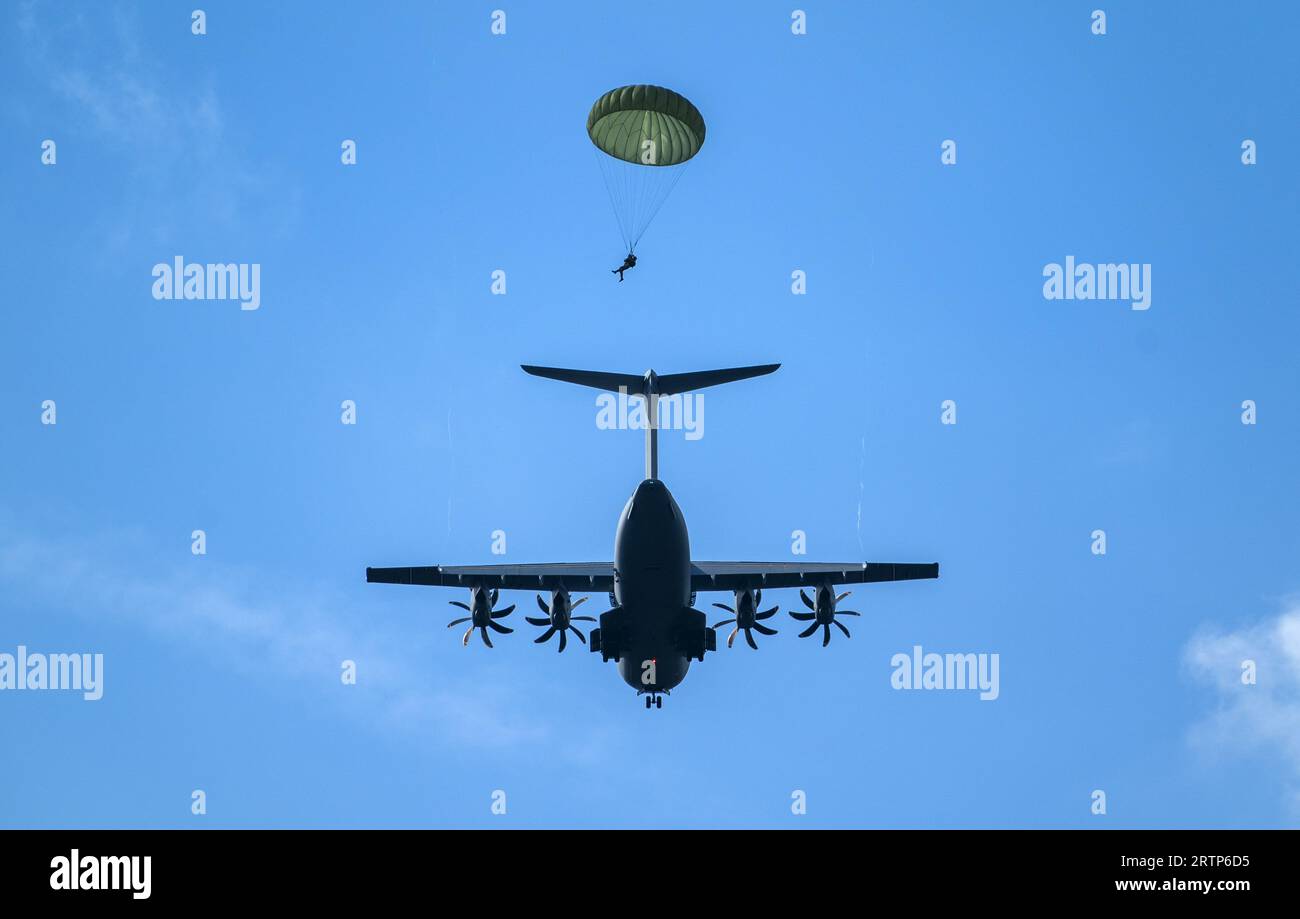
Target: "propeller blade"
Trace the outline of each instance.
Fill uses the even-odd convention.
[[[489,619],[487,625],[498,633],[507,634],[514,632],[512,628],[504,626],[492,619]]]
[[[575,635],[584,645],[587,643],[585,635],[581,631],[574,627],[570,625],[570,629]]]
[[[844,634],[847,638],[851,638],[851,634],[847,628],[841,623],[833,619],[833,624],[837,626]]]
[[[559,631],[559,641],[558,652],[562,652],[565,650],[567,642],[566,636],[567,632],[565,631]]]
[[[756,613],[754,618],[757,620],[764,620],[770,618],[779,611],[779,607],[775,606],[767,610],[759,613]]]
[[[516,606],[513,604],[501,610],[492,612],[491,617],[492,619],[503,618],[508,616],[515,610]]]
[[[733,629],[728,638],[727,643],[728,648],[732,647],[736,636],[739,631],[739,625],[734,629]]]
[[[724,625],[732,623],[738,621],[734,618],[722,620],[710,627],[716,629]]]
[[[755,591],[755,607],[761,606],[762,591],[761,587]]]
[[[735,611],[732,607],[722,603],[718,602],[714,602],[712,605],[723,610],[731,613],[735,613]]]
[[[789,614],[796,620],[805,621],[816,620],[816,613],[804,613],[791,611]]]
[[[835,615],[840,616],[840,615],[857,616],[862,614],[856,611],[846,610],[837,610]]]
[[[570,621],[581,621],[596,622],[598,621],[595,617],[583,616],[573,616]]]
[[[544,619],[528,616],[525,618],[528,623],[537,626],[550,626],[550,619]]]
[[[488,606],[495,607],[499,596],[499,591],[494,588],[490,593],[490,602]]]
[[[841,601],[845,598],[851,595],[852,591],[845,591],[837,596],[834,601],[837,603]]]
[[[818,629],[818,624],[815,622],[797,636],[803,639],[810,636]]]
[[[549,616],[551,611],[548,605],[544,601],[540,593],[536,598],[537,603],[541,610]]]
[[[554,634],[556,630],[554,626],[551,626],[540,636],[534,640],[534,643],[543,643],[550,639],[550,637]]]
[[[487,647],[492,648],[493,646],[486,627],[480,627],[479,632],[480,630],[481,637],[484,643]]]
[[[829,644],[831,635],[829,625],[823,625],[823,640],[822,644],[824,648]]]
[[[808,596],[802,588],[801,588],[799,593],[802,600],[805,605],[809,610],[816,611],[816,607],[813,601]]]
[[[761,634],[769,636],[778,634],[777,630],[768,627],[756,622],[753,627],[756,630]]]
[[[470,637],[474,630],[474,626],[471,625],[464,634],[462,638],[462,643],[463,647],[467,647]]]
[[[571,603],[570,610],[576,609],[577,607],[581,605],[590,598],[586,596],[582,596],[578,601]]]
[[[472,617],[462,617],[454,620],[448,623],[448,629],[462,623],[471,621]]]
[[[463,609],[469,612],[473,612],[470,606],[460,601],[452,600],[449,604]]]
[[[754,639],[750,629],[745,629],[744,632],[746,640],[750,647],[754,650],[758,650],[758,647]]]

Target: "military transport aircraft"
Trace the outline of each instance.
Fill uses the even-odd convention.
[[[646,407],[645,477],[625,506],[616,529],[613,562],[366,568],[367,582],[469,588],[469,603],[449,601],[469,614],[452,621],[448,627],[470,623],[461,640],[467,645],[476,628],[485,646],[492,647],[489,630],[504,634],[514,631],[497,621],[513,613],[514,605],[497,610],[499,590],[550,591],[549,605],[538,593],[537,602],[546,617],[526,617],[529,623],[546,629],[535,641],[541,643],[558,634],[560,651],[564,651],[568,632],[587,643],[574,621],[598,622],[594,617],[572,614],[587,597],[572,601],[572,593],[608,594],[610,609],[599,616],[598,626],[590,632],[589,650],[617,663],[621,677],[646,698],[646,707],[662,707],[662,697],[683,681],[690,663],[717,649],[715,628],[735,623],[727,645],[742,631],[751,648],[758,649],[752,633],[775,634],[765,623],[778,609],[759,610],[763,589],[798,587],[806,611],[790,612],[791,617],[808,624],[799,637],[810,637],[820,628],[823,646],[829,644],[832,626],[851,636],[838,616],[861,614],[836,607],[849,593],[836,593],[835,586],[938,577],[938,564],[881,563],[737,562],[691,561],[685,518],[668,489],[658,476],[659,399],[774,372],[780,364],[763,365],[658,376],[652,369],[641,375],[523,366],[528,374],[642,398]],[[733,616],[709,627],[705,613],[694,608],[697,592],[733,591],[734,605],[713,603]]]

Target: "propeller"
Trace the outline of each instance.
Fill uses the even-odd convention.
[[[762,612],[756,612],[757,607],[761,604],[761,590],[753,591],[746,587],[734,591],[734,607],[715,602],[714,606],[733,614],[733,618],[720,621],[711,627],[715,629],[727,624],[735,623],[735,627],[728,637],[727,646],[731,648],[738,633],[743,630],[746,641],[752,649],[757,650],[757,646],[751,630],[756,630],[768,636],[777,634],[777,630],[761,624],[761,620],[769,619],[778,612],[779,607],[775,606]]]
[[[470,588],[470,605],[459,601],[448,601],[452,605],[470,612],[469,616],[456,619],[448,623],[448,628],[467,622],[471,623],[462,637],[462,645],[467,647],[474,628],[478,628],[483,642],[489,649],[493,646],[488,634],[488,629],[504,634],[511,633],[513,629],[500,624],[494,620],[509,616],[516,609],[514,604],[500,610],[494,610],[500,592],[496,588],[489,591],[482,587],[476,586]]]
[[[823,584],[817,587],[816,600],[810,599],[804,590],[800,589],[800,596],[804,604],[811,612],[789,612],[795,620],[812,622],[808,628],[799,634],[800,638],[811,637],[820,626],[823,632],[823,648],[830,643],[830,626],[834,625],[842,631],[848,639],[852,636],[849,631],[835,616],[840,615],[861,616],[859,612],[848,610],[837,610],[837,604],[852,593],[848,591],[836,596],[831,585]]]
[[[567,632],[572,631],[582,643],[587,644],[586,635],[571,624],[576,621],[596,622],[597,618],[588,616],[573,616],[571,612],[588,599],[585,595],[576,602],[572,602],[567,589],[561,588],[552,591],[552,603],[548,606],[540,594],[536,597],[539,608],[548,615],[546,619],[527,616],[526,621],[533,625],[547,628],[533,643],[546,643],[554,634],[559,633],[558,652],[563,652],[567,646]]]

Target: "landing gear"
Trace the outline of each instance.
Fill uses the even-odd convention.
[[[645,705],[648,710],[653,707],[658,709],[662,709],[662,696],[652,693],[645,696]]]

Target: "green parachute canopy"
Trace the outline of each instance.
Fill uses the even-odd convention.
[[[587,121],[587,132],[594,145],[606,154],[629,163],[652,166],[674,166],[686,162],[698,152],[705,140],[705,123],[699,111],[689,100],[669,88],[640,84],[621,87],[606,93],[593,105]]]
[[[620,87],[604,94],[593,105],[587,119],[587,127],[624,242],[631,253],[680,177],[686,164],[703,146],[706,128],[702,115],[690,101],[673,90],[653,85],[639,84]]]

